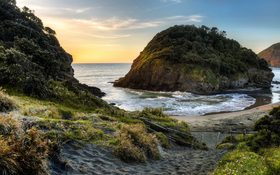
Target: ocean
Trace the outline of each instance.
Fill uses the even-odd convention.
[[[163,108],[166,114],[183,116],[194,115],[202,115],[212,113],[235,111],[243,110],[249,107],[259,105],[280,102],[280,85],[274,84],[270,92],[260,92],[256,93],[240,92],[212,95],[197,95],[186,92],[157,92],[119,88],[113,87],[112,81],[113,82],[126,74],[130,70],[131,64],[72,64],[75,72],[75,77],[82,83],[100,88],[107,95],[102,99],[109,103],[113,103],[120,108],[130,111],[141,110],[146,107]],[[274,81],[280,81],[280,68],[272,68],[275,75]]]

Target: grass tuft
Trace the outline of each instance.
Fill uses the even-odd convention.
[[[6,94],[4,89],[0,88],[0,112],[8,112],[13,110],[16,109],[16,105],[14,101]]]
[[[115,150],[115,154],[123,160],[123,161],[128,162],[145,162],[148,158],[155,159],[159,159],[160,157],[159,151],[158,148],[158,143],[155,135],[148,133],[147,132],[146,127],[140,124],[135,124],[137,125],[126,125],[121,129],[118,138],[119,136],[119,143]]]

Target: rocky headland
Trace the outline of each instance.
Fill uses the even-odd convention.
[[[265,60],[259,58],[252,50],[242,47],[237,41],[226,38],[226,33],[215,28],[209,28],[205,26],[200,27],[185,25],[187,26],[174,26],[157,34],[134,61],[130,71],[125,77],[121,78],[113,84],[117,87],[121,87],[137,89],[160,91],[186,91],[201,94],[209,94],[221,92],[227,90],[252,87],[270,88],[273,74]]]
[[[270,66],[275,67],[280,67],[280,43],[275,43],[277,44],[274,44],[268,48],[264,50],[258,54],[259,56],[260,57],[266,60]]]

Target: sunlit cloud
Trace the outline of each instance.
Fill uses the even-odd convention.
[[[44,6],[34,5],[30,4],[32,5],[28,5],[28,8],[32,10],[35,9],[35,11],[41,13],[39,14],[48,15],[57,15],[66,17],[68,15],[82,14],[90,11],[99,7],[92,8],[94,7],[82,7],[78,8],[62,7]],[[24,7],[25,5],[21,2],[23,1],[20,1],[16,4],[20,7]]]
[[[182,22],[187,22],[185,23],[192,22],[199,23],[203,21],[204,16],[198,15],[192,15],[188,16],[175,16],[167,17],[166,19],[170,20],[174,20]]]
[[[141,29],[152,28],[170,24],[171,23],[181,22],[182,23],[188,23],[192,22],[194,23],[198,23],[202,22],[203,18],[203,16],[199,15],[191,15],[189,16],[174,16],[163,18],[151,20],[146,20],[148,21],[133,18],[129,18],[121,19],[123,18],[114,17],[106,19],[100,19],[94,18],[89,20],[83,19],[72,19],[77,23],[79,23],[83,25],[86,25],[91,28],[108,31],[113,30],[126,30]]]
[[[159,26],[162,22],[160,21],[142,21],[138,19],[130,18],[126,18],[124,19],[116,17],[111,17],[113,18],[104,19],[100,19],[94,18],[89,20],[83,19],[75,19],[76,22],[88,25],[89,27],[101,30],[120,30],[137,29],[141,29],[155,27]]]
[[[131,36],[130,34],[120,35],[104,35],[96,34],[84,33],[80,33],[81,35],[85,35],[89,37],[101,39],[119,39],[131,37]]]
[[[183,1],[181,0],[160,0],[163,2],[168,2],[181,3]]]

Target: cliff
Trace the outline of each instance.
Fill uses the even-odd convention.
[[[280,43],[277,43],[264,50],[258,54],[259,56],[260,57],[266,60],[270,66],[275,67],[280,67]]]
[[[114,85],[118,87],[160,91],[187,91],[200,94],[206,94],[217,93],[225,90],[250,87],[254,87],[269,88],[274,75],[269,68],[267,63],[261,59],[252,51],[243,47],[236,41],[226,38],[226,33],[215,28],[211,29],[205,26],[199,27],[187,25],[185,26],[174,26],[157,34],[149,43],[146,47],[134,61],[130,71],[126,76],[116,81]]]

